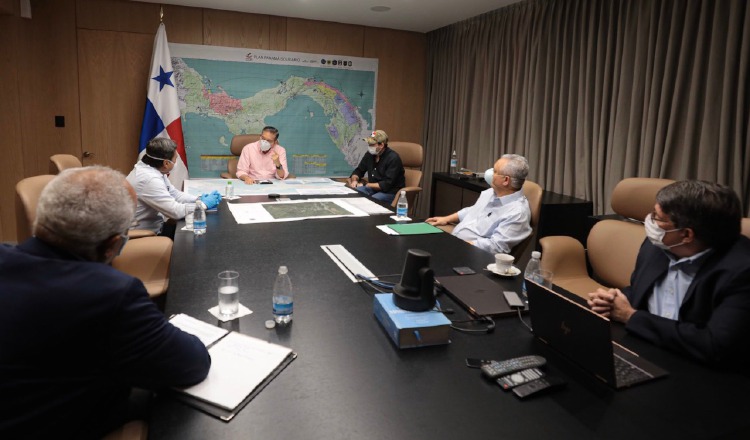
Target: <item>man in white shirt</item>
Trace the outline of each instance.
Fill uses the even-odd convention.
[[[199,197],[185,193],[175,188],[166,177],[173,168],[178,157],[175,141],[165,138],[153,138],[147,145],[145,154],[126,178],[136,191],[137,197],[137,205],[135,215],[135,221],[131,229],[137,229],[150,230],[158,234],[173,237],[174,229],[163,229],[165,219],[179,220],[185,217],[188,212],[193,212],[196,201]],[[209,210],[216,207],[221,200],[221,195],[215,191],[210,194],[204,194],[200,198]]]
[[[491,187],[481,193],[479,198],[473,206],[465,208],[448,216],[430,218],[425,221],[436,226],[460,222],[453,231],[454,235],[484,250],[495,253],[509,253],[511,249],[530,235],[532,231],[530,224],[531,214],[529,204],[522,191],[523,184],[528,174],[528,162],[525,157],[514,154],[505,154],[495,164],[493,169],[488,169],[485,174],[485,179]]]

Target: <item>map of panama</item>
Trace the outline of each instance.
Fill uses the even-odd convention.
[[[266,124],[274,126],[280,130],[279,144],[286,148],[289,171],[298,176],[348,176],[366,152],[366,144],[362,139],[371,133],[374,121],[377,60],[335,57],[336,68],[331,67],[334,56],[261,51],[254,51],[250,54],[244,49],[216,48],[223,59],[205,59],[210,46],[200,46],[201,54],[190,55],[190,45],[171,45],[174,75],[183,121],[183,128],[190,177],[218,177],[219,172],[226,171],[226,161],[230,154],[229,145],[234,134],[259,133]],[[226,51],[241,51],[242,58],[224,56]],[[349,66],[366,65],[371,66],[359,71]],[[258,62],[267,58],[272,62]]]

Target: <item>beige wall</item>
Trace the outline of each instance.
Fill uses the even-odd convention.
[[[15,241],[14,186],[20,178],[47,173],[49,156],[56,153],[70,153],[81,157],[85,151],[93,154],[84,164],[106,164],[127,173],[135,162],[154,35],[159,21],[159,5],[115,0],[32,0],[32,20],[21,19],[16,14],[0,15],[0,123],[2,160],[0,164],[0,241]],[[386,130],[392,139],[420,142],[423,128],[426,38],[424,34],[301,19],[164,5],[164,20],[170,42],[227,46],[379,58],[377,126]],[[55,115],[65,116],[65,128],[54,128]],[[13,4],[0,0],[0,14],[4,3]]]

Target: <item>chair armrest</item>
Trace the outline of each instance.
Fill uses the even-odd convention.
[[[548,236],[538,240],[542,250],[542,256],[541,265],[543,269],[552,271],[555,279],[576,278],[584,277],[589,279],[586,263],[585,251],[582,244],[577,240],[571,237],[565,236]]]
[[[147,237],[152,237],[157,235],[155,232],[148,230],[133,229],[128,231],[128,238],[131,239],[135,239]]]
[[[221,178],[226,179],[232,179],[235,177],[233,177],[227,172],[222,172],[220,175]]]

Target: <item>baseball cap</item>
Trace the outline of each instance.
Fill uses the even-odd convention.
[[[362,138],[369,144],[382,143],[383,143],[388,141],[388,137],[386,133],[382,130],[374,130],[369,137]]]

